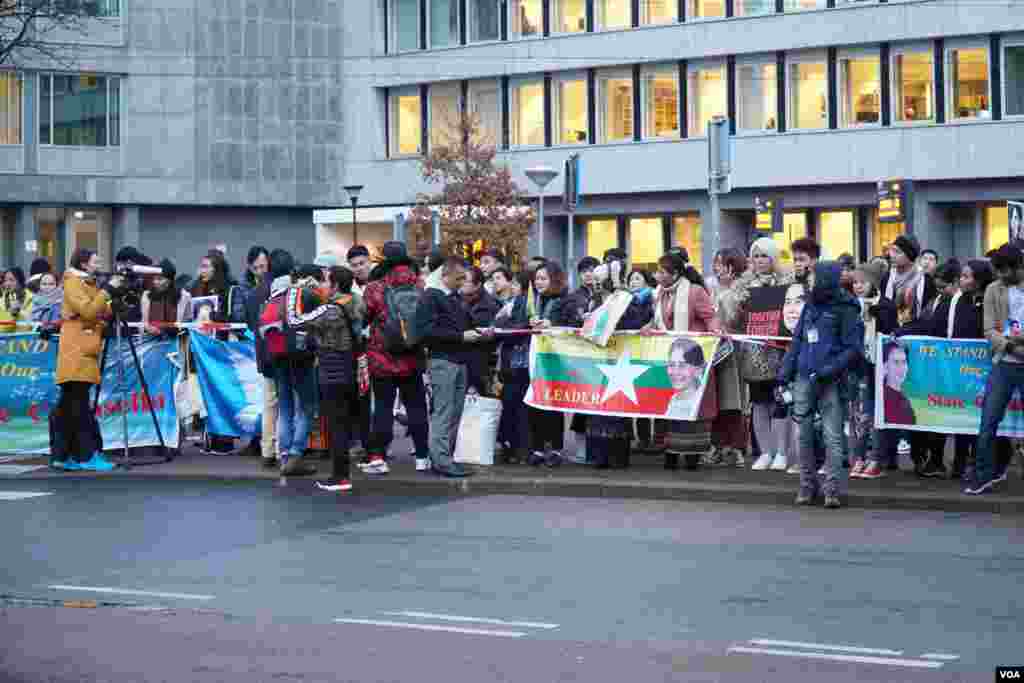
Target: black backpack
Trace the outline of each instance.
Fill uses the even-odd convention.
[[[396,354],[408,353],[417,349],[420,344],[420,336],[416,326],[416,313],[421,294],[420,290],[414,284],[386,288],[384,296],[387,313],[387,319],[383,326],[382,333],[385,352]]]

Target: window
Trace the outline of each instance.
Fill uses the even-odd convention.
[[[735,16],[752,16],[770,14],[775,12],[775,4],[774,0],[734,0],[734,12]]]
[[[586,221],[586,254],[602,261],[606,250],[618,248],[618,223],[616,219],[596,219]]]
[[[541,35],[543,31],[543,0],[511,0],[511,12],[512,34],[518,37],[535,37]]]
[[[990,107],[988,50],[983,47],[962,49],[951,49],[947,51],[949,74],[947,78],[949,99],[949,119],[984,119],[991,118],[991,111]]]
[[[41,113],[40,144],[78,146],[119,146],[119,102],[111,102],[120,98],[119,78],[84,73],[75,75],[41,74],[40,79],[40,103]]]
[[[677,0],[640,0],[640,16],[639,23],[642,25],[651,25],[673,23],[678,22],[678,5]]]
[[[1004,60],[1003,64],[1004,76],[1004,98],[1005,104],[1004,111],[1007,116],[1019,116],[1024,115],[1024,45],[1006,45],[1004,52]]]
[[[656,138],[678,138],[680,133],[679,91],[678,68],[673,65],[662,67],[653,67],[645,69],[642,73],[643,103],[645,108],[643,137],[647,139]]]
[[[589,136],[587,80],[582,77],[560,77],[553,82],[554,90],[553,115],[558,123],[555,133],[554,143],[562,145],[587,144]]]
[[[458,135],[461,106],[461,87],[457,82],[448,84],[437,84],[429,86],[429,118],[430,142],[431,147],[450,146],[459,144]]]
[[[852,255],[856,254],[856,227],[855,212],[851,210],[843,210],[839,211],[823,211],[819,213],[818,230],[818,239],[822,247],[823,258],[836,259],[844,253]]]
[[[738,119],[738,131],[750,132],[777,131],[777,65],[773,62],[762,63],[738,63],[736,70],[736,80]]]
[[[700,137],[707,135],[707,126],[713,116],[725,116],[727,108],[726,72],[723,64],[688,67],[688,81],[689,113],[688,117],[689,133],[690,137]]]
[[[501,98],[500,81],[493,79],[470,81],[468,91],[468,110],[474,117],[477,127],[477,134],[480,142],[497,147],[500,143],[501,119]]]
[[[607,72],[598,74],[598,142],[602,143],[632,140],[634,129],[633,83],[631,74],[626,72]]]
[[[628,218],[628,256],[632,268],[645,270],[653,274],[658,269],[658,261],[665,252],[663,224],[661,217],[654,217],[650,218]]]
[[[789,64],[789,73],[788,88],[789,96],[788,127],[793,130],[823,129],[828,127],[827,94],[827,68],[824,60],[818,61],[806,60]]]
[[[628,28],[632,26],[631,7],[631,0],[595,0],[595,19],[597,27],[602,30]]]
[[[395,51],[410,51],[419,49],[420,21],[419,0],[390,0],[391,13],[392,39]]]
[[[469,24],[468,37],[469,42],[498,41],[501,37],[501,15],[503,4],[501,0],[470,0],[468,7],[468,20]]]
[[[687,250],[691,262],[697,270],[703,271],[702,260],[702,221],[699,213],[692,213],[672,217],[673,245],[683,247]]]
[[[0,145],[16,145],[22,143],[22,80],[18,74],[11,72],[0,72]]]
[[[586,18],[586,0],[553,0],[552,5],[553,14],[552,27],[552,33],[578,33],[587,31]]]
[[[721,18],[725,17],[725,0],[688,0],[688,19]]]
[[[827,4],[826,0],[784,0],[784,11],[791,12],[820,9],[826,8]]]
[[[512,147],[533,146],[542,146],[545,142],[544,95],[544,86],[542,81],[538,80],[514,82],[510,88],[510,110],[511,114],[510,131],[510,143]]]
[[[773,234],[772,236],[779,248],[779,262],[785,265],[792,265],[793,257],[791,246],[793,242],[807,236],[807,214],[803,211],[784,212],[783,221],[783,232]]]
[[[895,53],[893,63],[893,95],[894,99],[893,110],[895,120],[906,123],[934,121],[934,78],[933,59],[931,51],[922,51]]]
[[[395,92],[391,97],[390,111],[392,119],[391,124],[390,137],[393,156],[405,156],[418,155],[422,153],[421,125],[422,107],[421,99],[418,89],[410,89]]]
[[[429,48],[439,48],[458,44],[460,39],[459,6],[459,0],[428,0]]]
[[[999,206],[988,206],[983,208],[983,243],[985,252],[1001,247],[1009,241],[1009,229],[1008,210],[1006,205]]]
[[[84,4],[82,8],[85,13],[90,16],[102,18],[114,18],[120,16],[120,0],[93,0]]]
[[[840,93],[839,110],[841,127],[847,128],[880,123],[880,60],[878,55],[869,55],[865,55],[842,57],[839,62],[839,89]]]
[[[872,212],[872,250],[870,256],[884,255],[888,246],[892,244],[894,240],[905,232],[905,225],[902,223],[883,223],[878,220],[878,212],[875,208]]]

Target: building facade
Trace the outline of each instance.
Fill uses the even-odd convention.
[[[615,246],[626,247],[634,264],[652,265],[670,245],[686,245],[694,261],[709,266],[706,128],[713,115],[727,116],[734,136],[732,191],[722,198],[721,245],[745,248],[753,236],[755,197],[773,197],[784,207],[783,228],[774,235],[783,247],[803,234],[816,237],[833,259],[846,251],[861,259],[873,255],[906,229],[943,256],[976,256],[1008,239],[1006,201],[1024,197],[1024,3],[945,0],[370,0],[346,5],[343,79],[346,138],[346,178],[365,186],[360,203],[380,212],[381,229],[427,188],[419,177],[419,158],[449,130],[453,111],[470,110],[524,188],[532,188],[523,171],[539,164],[559,169],[570,154],[581,154],[580,201],[572,226],[561,202],[561,179],[550,185],[546,202],[545,255],[571,260]],[[890,179],[912,180],[908,225],[879,222],[876,207],[877,182]],[[317,219],[319,234],[340,247],[350,241],[344,212],[324,212]]]

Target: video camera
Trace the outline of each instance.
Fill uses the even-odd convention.
[[[97,273],[98,278],[103,278],[107,281],[106,288],[112,299],[112,306],[118,311],[123,311],[140,305],[144,286],[143,278],[147,276],[162,275],[163,271],[160,267],[137,265],[118,266],[115,271],[108,273]],[[111,286],[108,281],[118,275],[121,279],[121,284],[116,287]]]

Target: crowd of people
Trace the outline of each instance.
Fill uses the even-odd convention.
[[[503,409],[497,442],[500,463],[557,467],[567,458],[598,468],[625,468],[636,450],[662,453],[665,468],[734,467],[799,475],[797,504],[823,499],[826,507],[840,507],[841,479],[880,479],[908,455],[919,477],[962,480],[967,494],[985,493],[1005,479],[1014,446],[995,432],[1015,390],[1024,385],[1024,338],[1015,335],[1024,319],[1024,252],[1010,243],[979,259],[941,261],[934,250],[922,250],[914,235],[901,235],[879,255],[858,265],[850,255],[823,261],[820,244],[806,237],[791,244],[792,266],[783,264],[777,242],[768,236],[755,240],[747,253],[729,247],[714,255],[713,276],[705,280],[683,248],[672,248],[658,260],[655,273],[630,268],[625,251],[611,248],[599,259],[588,255],[575,264],[576,288],[559,262],[535,256],[514,270],[496,249],[477,254],[479,266],[435,249],[422,263],[410,257],[403,242],[388,242],[375,262],[366,246],[352,246],[343,261],[329,252],[302,266],[285,250],[254,246],[247,254],[242,281],[234,280],[224,253],[213,248],[200,260],[195,278],[179,276],[173,262],[162,260],[137,303],[123,304],[119,317],[156,336],[194,319],[244,324],[255,337],[258,366],[264,378],[263,430],[248,449],[287,476],[309,475],[317,471],[306,455],[314,416],[324,425],[332,466],[331,478],[317,484],[329,491],[350,491],[353,460],[369,475],[388,475],[388,452],[398,420],[412,437],[417,469],[455,478],[472,474],[452,458],[467,392],[501,398]],[[742,334],[752,292],[758,287],[786,287],[782,319],[791,343],[741,343],[711,371],[695,420],[653,420],[559,413],[528,407],[530,332],[553,327],[578,327],[617,290],[631,293],[630,305],[617,324],[621,330],[684,332],[726,336]],[[4,271],[0,301],[0,332],[16,330],[21,323],[63,324],[58,372],[63,391],[57,419],[75,434],[52,458],[63,469],[107,469],[80,403],[98,377],[93,346],[109,316],[109,302],[127,286],[118,275],[104,286],[97,255],[79,249],[65,274],[53,273],[44,259],[34,262],[28,279],[18,267]],[[908,335],[989,340],[994,354],[978,436],[956,435],[950,468],[945,465],[946,434],[875,428],[877,335],[891,335],[881,352],[887,424],[912,424],[912,408],[900,391],[911,358],[899,338]],[[687,360],[701,349],[682,342],[673,345],[668,372],[685,375]],[[154,264],[133,247],[117,252],[117,267]],[[213,452],[231,451],[233,439],[211,434],[206,447]]]

